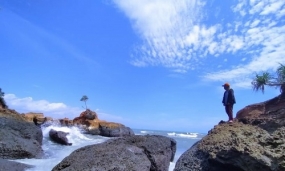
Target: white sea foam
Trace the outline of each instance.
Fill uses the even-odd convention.
[[[166,133],[170,136],[175,136],[177,134],[174,132],[170,133]]]
[[[79,148],[83,147],[87,145],[96,144],[106,141],[106,140],[110,138],[100,136],[96,136],[88,135],[82,133],[79,128],[75,127],[60,127],[57,125],[50,125],[50,126],[42,128],[43,136],[43,143],[42,147],[44,151],[45,155],[43,159],[25,159],[15,160],[15,161],[34,166],[26,171],[43,171],[50,170],[64,158],[70,154],[75,150]],[[68,133],[67,137],[68,141],[72,143],[72,146],[68,146],[60,145],[56,143],[51,141],[49,137],[49,132],[52,128],[53,129],[57,131],[62,131]]]
[[[140,133],[145,134],[153,134],[155,132],[151,131],[147,130],[149,131],[143,130],[141,131],[140,132]]]
[[[198,137],[198,133],[180,133],[170,132],[172,133],[167,133],[168,136],[172,137],[176,137],[191,138],[197,138]]]
[[[15,161],[31,165],[34,167],[26,171],[43,171],[50,170],[64,158],[77,149],[83,147],[87,145],[97,144],[105,141],[110,138],[105,137],[92,135],[84,134],[76,127],[60,127],[57,125],[50,125],[50,126],[42,128],[43,134],[43,143],[42,147],[45,154],[44,158],[40,159],[25,159],[15,160]],[[173,162],[170,162],[169,171],[173,170],[176,162],[181,155],[188,149],[199,139],[200,139],[202,134],[194,133],[165,131],[147,130],[134,130],[137,134],[144,135],[149,134],[158,135],[162,135],[170,137],[175,139],[177,143],[177,148],[175,156]],[[49,140],[49,132],[52,128],[57,131],[61,131],[69,133],[68,138],[69,142],[73,143],[72,146],[68,146],[60,145]]]

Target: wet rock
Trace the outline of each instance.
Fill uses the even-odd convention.
[[[69,143],[67,138],[66,136],[70,133],[68,133],[61,131],[57,131],[53,129],[52,128],[49,132],[49,136],[51,140],[57,143],[64,145],[72,145],[72,143]]]

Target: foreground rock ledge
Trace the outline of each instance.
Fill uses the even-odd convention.
[[[285,171],[285,156],[284,152],[285,148],[285,129],[284,127],[277,130],[272,134],[270,134],[266,131],[256,126],[241,124],[243,123],[237,123],[229,124],[225,123],[217,126],[209,132],[209,134],[183,154],[181,156],[176,163],[174,171],[189,171],[187,170],[196,171]]]
[[[30,168],[32,168],[32,166],[25,164],[12,161],[11,161],[4,159],[0,159],[0,171],[24,171]]]
[[[41,146],[43,137],[42,132],[40,128],[31,123],[26,122],[20,115],[20,114],[13,110],[5,109],[0,109],[0,158],[5,159],[12,159],[35,158],[39,158],[43,155],[43,151]]]
[[[176,150],[176,140],[166,137],[157,135],[136,135],[120,138],[111,139],[105,142],[104,143],[86,146],[75,151],[68,156],[52,169],[52,171],[75,170],[73,171],[85,170],[102,171],[106,170],[127,171],[167,171],[169,167],[171,161],[173,161]]]
[[[176,163],[174,171],[285,171],[285,92],[283,94],[267,101],[260,103],[247,106],[238,112],[234,123],[222,123],[216,126],[201,140],[195,144],[183,154],[180,157]]]

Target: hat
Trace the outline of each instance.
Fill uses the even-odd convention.
[[[228,83],[226,83],[222,85],[223,87],[228,86],[226,87],[230,87],[230,84]]]

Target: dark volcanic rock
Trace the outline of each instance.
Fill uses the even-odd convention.
[[[176,163],[174,171],[230,171],[285,171],[285,127],[280,128],[271,134],[257,126],[236,122],[231,124],[226,123],[218,125],[208,133],[208,135],[194,145],[180,157]]]
[[[16,162],[7,160],[5,159],[0,159],[0,171],[24,171],[30,168],[32,168],[32,166]]]
[[[57,143],[64,145],[72,145],[72,143],[69,143],[67,138],[66,135],[70,134],[62,131],[58,131],[51,129],[49,132],[49,136],[51,140]]]
[[[89,129],[89,132],[99,131],[99,135],[109,137],[120,137],[125,136],[134,135],[134,133],[130,128],[123,125],[114,123],[106,122],[102,122],[98,124],[100,125],[99,126],[97,130],[93,128],[93,130],[91,129]],[[111,126],[114,125],[116,126]]]
[[[53,168],[53,171],[74,170],[74,171],[85,170],[102,171],[106,170],[123,171],[167,171],[170,163],[173,159],[176,151],[176,144],[175,140],[163,136],[149,135],[144,136],[138,135],[120,138],[112,139],[105,142],[104,143],[86,146],[77,150],[72,153]]]
[[[42,147],[41,149],[43,135],[40,127],[36,126],[32,123],[26,122],[17,112],[10,110],[1,110],[0,113],[0,158],[5,159],[13,159],[34,158],[38,158],[42,156],[43,152]]]
[[[284,94],[265,102],[247,106],[238,112],[234,123],[221,123],[208,132],[208,135],[194,145],[182,155],[180,157],[176,163],[174,171],[255,171],[285,171],[285,92]]]

